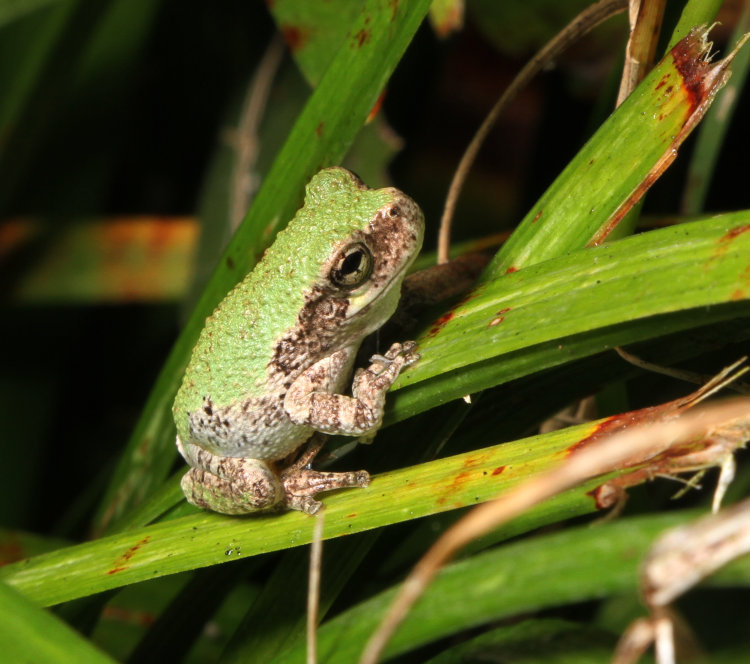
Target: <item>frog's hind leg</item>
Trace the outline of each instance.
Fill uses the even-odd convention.
[[[275,506],[284,501],[284,488],[273,470],[262,460],[226,457],[215,455],[193,444],[183,444],[178,437],[177,445],[180,452],[192,467],[182,478],[181,487],[188,502],[200,508],[226,514],[236,515],[249,513]]]
[[[311,438],[297,460],[287,467],[281,473],[281,482],[283,486],[287,506],[311,515],[317,513],[323,505],[313,497],[318,493],[342,488],[367,487],[370,482],[370,474],[366,471],[334,472],[317,471],[307,468],[324,444],[327,439],[326,435],[316,432]]]

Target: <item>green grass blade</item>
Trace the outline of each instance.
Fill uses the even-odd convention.
[[[746,211],[650,232],[599,247],[581,250],[483,284],[418,340],[422,360],[399,379],[387,421],[400,420],[444,402],[495,385],[619,345],[631,343],[711,321],[735,317],[742,313],[717,306],[732,303],[748,313],[747,300],[750,295],[746,264],[750,241],[750,212]]]
[[[722,75],[711,87],[711,91],[702,90],[696,80],[687,81],[687,77],[710,77],[709,68],[699,59],[704,47],[696,32],[666,55],[578,153],[532,208],[487,268],[486,277],[501,275],[563,254],[603,240],[622,217],[658,177],[654,170],[671,162],[678,148],[705,112],[712,97],[723,84]]]
[[[240,518],[202,512],[188,517],[180,518],[51,552],[0,569],[0,577],[37,602],[49,605],[173,573],[246,558],[253,555],[299,546],[311,542],[314,520],[297,511]],[[487,500],[517,484],[525,478],[548,469],[567,453],[568,448],[594,431],[596,422],[582,426],[492,447],[376,476],[369,488],[332,493],[326,497],[325,539],[335,538],[474,504]],[[595,502],[586,492],[597,484],[591,482],[582,489],[564,494],[523,517],[533,524],[548,522],[550,512],[561,519],[596,510]]]
[[[434,337],[434,345],[424,347],[425,374],[431,375],[432,353],[442,363],[440,379],[452,375],[446,367],[466,362],[456,386],[449,381],[439,385],[439,391],[412,382],[409,406],[428,405],[466,387],[482,387],[508,379],[507,363],[517,373],[538,371],[539,348],[547,350],[541,356],[547,367],[601,349],[591,341],[613,343],[659,335],[665,327],[663,314],[677,312],[680,325],[694,326],[700,309],[727,302],[743,305],[747,315],[747,257],[750,251],[750,229],[747,212],[648,233],[534,266],[486,286],[459,309],[464,313]],[[301,514],[291,513],[241,519],[202,514],[36,557],[33,562],[9,566],[2,571],[40,602],[57,602],[161,575],[309,542],[312,522]],[[486,500],[507,486],[487,480],[498,467],[507,465],[514,448],[505,443],[500,451],[493,448],[462,457],[454,457],[380,476],[367,490],[342,492],[327,498],[326,537],[340,536]],[[482,458],[484,475],[473,473],[467,485],[455,486],[470,458]],[[533,441],[535,458],[551,462],[544,441],[573,440],[554,436]],[[737,316],[737,310],[713,306],[714,316]],[[508,304],[513,305],[500,325],[489,325]],[[587,498],[577,509],[593,509],[592,501]],[[481,378],[475,385],[466,385],[465,376]],[[534,472],[533,466],[525,466],[524,476]],[[481,356],[491,357],[494,362],[476,361]],[[66,575],[58,576],[58,565],[65,567]],[[576,429],[557,436],[576,436]],[[401,403],[397,415],[406,412]],[[518,472],[520,461],[512,462]]]

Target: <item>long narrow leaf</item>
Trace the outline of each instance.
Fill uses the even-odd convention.
[[[704,29],[694,31],[667,54],[579,152],[533,207],[487,269],[486,278],[501,275],[563,254],[590,244],[600,244],[676,156],[678,148],[706,111],[714,96],[726,81],[731,57],[711,65],[703,60],[709,48]]]
[[[399,380],[388,421],[399,420],[443,402],[618,345],[624,345],[704,323],[750,314],[747,258],[750,248],[750,212],[742,212],[646,233],[603,246],[583,250],[512,273],[481,286],[419,340],[422,360]],[[737,309],[720,308],[722,304],[735,304]]]

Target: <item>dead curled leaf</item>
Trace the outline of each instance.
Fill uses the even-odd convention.
[[[653,642],[658,664],[670,664],[675,661],[676,641],[687,641],[693,654],[698,647],[687,626],[669,604],[707,577],[731,561],[750,552],[750,498],[717,513],[712,514],[685,525],[669,530],[658,538],[649,551],[642,565],[641,580],[642,595],[651,613],[649,617],[635,620],[624,633],[613,655],[613,664],[634,664]]]

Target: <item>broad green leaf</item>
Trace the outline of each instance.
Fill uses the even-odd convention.
[[[453,384],[440,372],[441,398],[454,392],[461,394],[548,366],[587,354],[606,345],[662,334],[669,324],[669,313],[677,313],[680,326],[694,325],[701,308],[731,302],[747,307],[746,259],[750,250],[750,226],[740,214],[654,231],[527,268],[502,279],[497,293],[489,283],[459,310],[465,313],[433,339],[443,341],[433,355],[447,366],[471,360],[473,371],[462,368]],[[313,522],[298,513],[242,519],[203,515],[181,519],[39,557],[32,564],[6,567],[5,574],[37,600],[52,603],[151,577],[295,545],[308,541]],[[507,487],[487,481],[497,467],[509,465],[507,457],[515,448],[505,444],[501,449],[491,448],[382,475],[367,490],[342,492],[327,498],[326,537],[334,537],[486,500]],[[543,441],[574,440],[577,428],[554,437],[533,439],[534,455],[550,463]],[[422,391],[434,388],[429,383],[426,387],[413,384],[397,414],[417,404]],[[76,580],[49,578],[56,560],[66,560],[67,575],[76,574]],[[482,458],[484,474],[464,475],[465,464],[469,458]],[[714,319],[737,315],[736,309],[713,306]],[[526,476],[536,471],[513,461],[514,471]],[[423,361],[430,370],[429,347],[425,344]],[[466,377],[484,380],[467,389]],[[578,508],[594,509],[590,499],[584,499]],[[477,334],[477,343],[455,342]],[[176,552],[167,562],[161,558],[164,550]],[[262,529],[248,543],[247,530]],[[504,361],[496,354],[498,347],[507,353]],[[478,361],[480,357],[499,358],[494,362]],[[509,308],[508,312],[498,315],[498,307]],[[564,288],[565,298],[560,297],[557,288]]]

